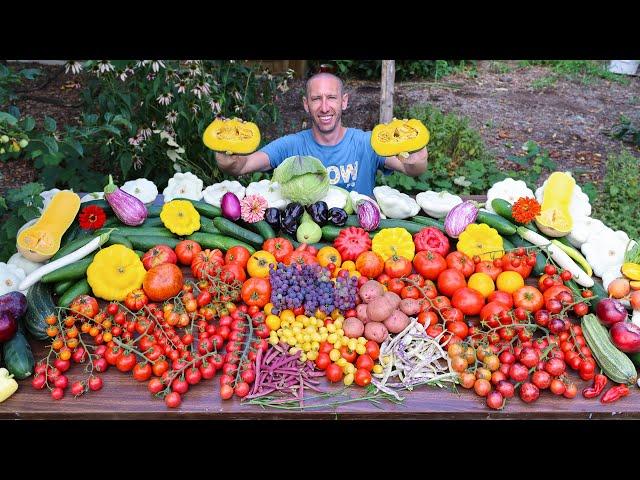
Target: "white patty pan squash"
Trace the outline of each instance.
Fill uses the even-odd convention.
[[[394,219],[404,219],[415,216],[419,213],[420,207],[416,201],[408,195],[390,187],[386,186],[378,186],[373,189],[374,195],[380,208],[386,217]]]
[[[127,181],[122,185],[121,189],[133,196],[137,198],[145,204],[150,204],[154,202],[158,194],[158,188],[153,182],[145,178],[139,178],[139,179]]]
[[[267,179],[250,183],[246,188],[245,192],[246,196],[255,195],[259,195],[266,199],[269,207],[274,208],[283,209],[291,202],[282,196],[280,184],[277,182],[273,182]]]
[[[625,252],[631,249],[636,245],[635,241],[630,241],[629,236],[622,230],[614,231],[607,227],[597,234],[590,236],[586,242],[582,244],[581,250],[587,261],[591,265],[596,276],[601,277],[611,267],[623,263]]]
[[[11,265],[0,261],[0,296],[13,291],[19,291],[19,285],[26,277],[25,271],[21,268],[15,265]]]
[[[602,221],[589,217],[583,217],[574,221],[573,228],[566,238],[574,247],[579,248],[588,240],[591,235],[596,235],[607,228]]]
[[[203,193],[203,181],[191,172],[184,173],[177,173],[168,181],[168,185],[163,191],[164,203],[168,202],[178,198],[188,199],[198,201],[202,199]]]
[[[224,180],[224,181],[208,186],[203,193],[203,198],[205,202],[219,208],[221,207],[221,200],[224,195],[229,192],[234,193],[240,201],[245,197],[246,191],[245,187],[237,181]]]
[[[104,199],[104,192],[93,192],[91,193],[85,194],[81,199],[81,203],[85,203],[86,202],[100,199]]]
[[[589,200],[588,196],[584,193],[579,185],[575,183],[572,194],[571,200],[569,204],[569,212],[574,222],[584,217],[590,217],[592,209]],[[535,197],[540,204],[542,204],[544,196],[544,190],[548,183],[548,179],[535,191]],[[563,172],[571,176],[571,172]]]
[[[461,197],[452,194],[445,190],[441,191],[442,192],[428,191],[422,192],[416,195],[416,202],[426,214],[434,218],[445,218],[451,209],[462,202]]]
[[[43,263],[35,262],[25,258],[18,252],[11,256],[7,262],[8,265],[12,265],[21,269],[28,275],[37,269],[42,267]]]
[[[498,198],[508,201],[512,206],[520,197],[528,197],[533,198],[535,193],[528,187],[524,181],[518,180],[508,177],[501,181],[495,183],[487,192],[487,198],[485,207],[489,212],[494,213],[491,203],[493,199]]]

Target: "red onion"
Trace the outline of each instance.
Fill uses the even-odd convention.
[[[236,221],[241,218],[241,207],[240,202],[237,196],[232,192],[228,192],[223,195],[221,201],[221,205],[222,215],[226,218],[231,220]]]
[[[636,353],[640,352],[640,327],[630,322],[617,322],[611,327],[610,332],[613,343],[618,349],[626,353]]]
[[[604,298],[597,303],[596,310],[597,317],[603,324],[609,327],[618,322],[626,320],[628,315],[626,310],[622,303],[615,299],[609,298]]]

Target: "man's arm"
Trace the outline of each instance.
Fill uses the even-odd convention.
[[[428,154],[427,148],[425,146],[424,148],[410,154],[408,158],[400,158],[397,156],[387,157],[385,161],[385,167],[405,174],[412,177],[418,176],[426,171],[427,166]]]
[[[216,161],[220,169],[225,172],[234,176],[238,176],[258,171],[267,171],[271,169],[269,158],[267,154],[261,151],[257,151],[247,156],[237,155],[229,155],[219,152],[215,152]]]

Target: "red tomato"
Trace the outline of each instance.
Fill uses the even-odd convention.
[[[376,342],[372,340],[368,340],[366,344],[365,343],[366,353],[374,361],[378,359],[379,357],[380,350],[379,346]]]
[[[525,279],[530,275],[533,268],[533,266],[528,264],[525,257],[518,256],[516,252],[507,252],[502,258],[502,267],[503,271],[513,271],[517,272]]]
[[[491,301],[482,307],[480,312],[480,316],[481,320],[488,323],[489,327],[494,328],[500,325],[500,316],[501,312],[510,310],[508,309],[510,308],[501,303],[496,301]]]
[[[524,286],[513,293],[514,304],[515,306],[534,313],[542,308],[544,304],[543,294],[536,288],[532,286]]]
[[[487,261],[481,261],[475,265],[475,273],[485,273],[491,277],[494,282],[495,282],[498,276],[502,272],[502,268],[495,266],[493,261]]]
[[[545,292],[549,288],[556,285],[565,285],[559,275],[555,274],[554,275],[550,275],[546,274],[541,275],[538,281],[538,287],[541,292]]]
[[[226,251],[224,259],[226,264],[231,264],[231,263],[239,265],[243,270],[246,266],[251,256],[250,252],[243,246],[235,246]]]
[[[420,323],[428,327],[437,323],[438,321],[438,317],[436,313],[432,311],[424,311],[419,313],[417,320]]]
[[[464,276],[466,278],[470,277],[474,272],[475,270],[475,265],[472,259],[467,255],[462,252],[457,251],[449,253],[446,257],[447,267],[451,269],[456,269],[460,271]]]
[[[277,262],[283,262],[286,256],[293,252],[293,246],[290,241],[284,238],[278,237],[277,238],[267,239],[263,244],[262,249],[267,251],[274,255]]]
[[[392,278],[388,283],[387,287],[389,291],[393,292],[399,295],[400,295],[402,290],[405,286],[404,281],[398,278]]]
[[[502,304],[509,309],[513,306],[513,299],[511,294],[506,292],[496,290],[490,294],[487,298],[488,302],[497,302]]]
[[[94,318],[98,312],[99,308],[97,300],[93,297],[89,295],[78,295],[72,302],[70,306],[71,311],[75,313],[79,314],[80,317],[85,317]]]
[[[354,380],[357,385],[364,387],[370,384],[372,379],[371,373],[367,370],[362,368],[357,368],[355,375]]]
[[[388,284],[391,279],[391,277],[385,273],[383,273],[376,277],[376,279],[377,281],[382,284],[386,287],[388,288]]]
[[[453,268],[449,268],[439,273],[437,281],[437,287],[439,292],[449,297],[453,295],[457,289],[466,287],[466,282],[465,277],[461,270]],[[454,253],[460,253],[458,252],[454,252],[448,255],[452,255]]]
[[[441,314],[445,321],[461,321],[464,319],[464,315],[460,309],[453,307],[449,307],[442,310]]]
[[[436,280],[441,272],[447,269],[447,263],[444,257],[438,253],[431,250],[424,250],[426,251],[421,251],[416,254],[413,260],[413,265],[416,271],[427,279]]]
[[[444,257],[449,253],[450,245],[447,236],[438,229],[434,227],[425,227],[416,234],[414,236],[414,241],[417,252],[430,250],[439,254]]]
[[[196,242],[192,240],[183,240],[179,242],[175,248],[175,252],[178,260],[182,265],[190,266],[193,261],[194,256],[201,252],[202,250],[201,246]]]
[[[221,279],[226,283],[231,283],[235,280],[238,280],[242,282],[246,281],[246,274],[243,266],[238,263],[229,263],[223,266],[222,265]]]
[[[335,363],[331,363],[325,370],[326,378],[331,382],[338,382],[342,380],[343,376],[343,371],[341,367]]]
[[[570,288],[564,285],[554,285],[544,291],[543,296],[545,303],[547,300],[556,298],[557,295],[562,292],[567,292],[572,295],[572,292]]]
[[[466,287],[457,290],[453,295],[451,302],[453,306],[461,310],[466,315],[478,315],[485,303],[484,297],[477,291],[471,288]]]
[[[468,327],[465,322],[461,321],[449,321],[445,323],[445,328],[455,336],[461,339],[465,339],[468,335]]]
[[[418,289],[414,286],[408,285],[410,286],[405,286],[401,291],[400,295],[402,299],[408,298],[411,299],[417,299],[421,298],[421,295]]]
[[[192,273],[194,277],[200,280],[206,280],[208,275],[213,276],[217,270],[223,266],[224,262],[224,258],[221,250],[217,249],[211,250],[207,249],[195,254],[191,266]]]
[[[384,270],[390,277],[395,278],[399,278],[403,276],[407,276],[411,273],[412,269],[412,264],[409,260],[404,257],[396,255],[393,255],[387,259],[384,265]]]
[[[259,278],[255,277],[249,279],[243,284],[241,292],[242,299],[248,306],[256,305],[261,308],[270,301],[271,293],[271,288],[269,280],[265,278]]]
[[[315,363],[318,369],[322,370],[326,370],[327,367],[331,364],[331,360],[328,354],[329,353],[324,353],[320,352],[316,358]]]

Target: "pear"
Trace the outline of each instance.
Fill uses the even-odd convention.
[[[322,237],[322,231],[319,225],[315,223],[310,215],[305,211],[302,217],[301,222],[296,232],[296,237],[299,242],[308,244],[315,243],[319,242]]]

